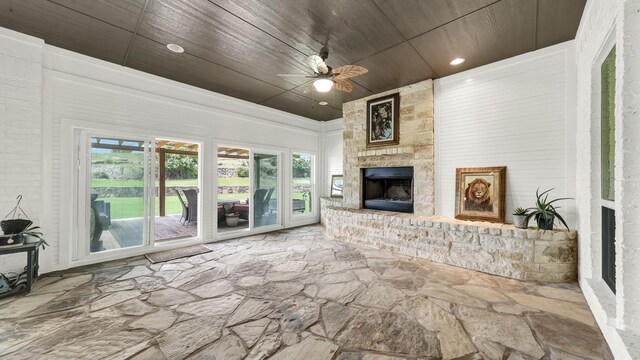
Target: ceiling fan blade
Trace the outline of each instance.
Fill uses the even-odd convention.
[[[368,69],[358,65],[344,65],[333,69],[333,74],[337,74],[334,77],[335,80],[345,79],[361,75],[367,73]]]
[[[348,80],[344,79],[340,79],[335,81],[335,89],[340,91],[347,92],[351,92],[353,88],[353,87],[352,83]]]
[[[325,74],[329,71],[327,66],[319,55],[312,55],[307,58],[307,62],[311,69],[316,73]]]
[[[309,78],[313,77],[313,76],[306,74],[277,74],[277,76],[284,77],[293,77],[300,78],[309,77]]]

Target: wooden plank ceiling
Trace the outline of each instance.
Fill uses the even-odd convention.
[[[321,121],[342,117],[342,103],[430,78],[441,77],[569,40],[574,38],[586,0],[232,0],[2,0],[0,4],[0,26],[42,38],[49,44],[195,86]],[[355,89],[350,93],[303,93],[308,79],[278,77],[277,73],[310,73],[305,57],[318,53],[323,46],[331,51],[327,63],[333,67],[352,63],[368,67],[369,73],[353,79]],[[169,43],[177,43],[186,49],[184,54],[172,53],[164,46]],[[468,60],[458,67],[448,64],[455,57],[463,57]],[[326,101],[329,105],[319,106],[318,101]]]

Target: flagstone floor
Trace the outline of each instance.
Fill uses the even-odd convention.
[[[613,359],[576,283],[555,285],[517,281],[326,239],[322,226],[312,226],[212,244],[210,253],[159,264],[150,264],[145,258],[134,258],[42,276],[33,292],[27,296],[0,300],[0,359],[265,359],[313,359],[366,360],[418,359]]]

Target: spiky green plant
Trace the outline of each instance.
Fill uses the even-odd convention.
[[[43,241],[42,246],[43,251],[47,245],[48,246],[49,245],[44,238],[44,234],[40,231],[40,227],[38,226],[33,226],[20,233],[24,235],[29,235],[37,238]]]
[[[539,194],[539,187],[536,192],[536,206],[525,210],[532,210],[532,212],[527,215],[527,222],[533,217],[538,224],[539,228],[547,229],[547,228],[551,222],[551,230],[555,221],[554,219],[557,219],[569,230],[567,223],[557,211],[561,207],[552,205],[558,201],[573,199],[571,198],[560,198],[548,200],[548,193],[555,189],[552,188]],[[542,225],[548,225],[546,226],[540,226]]]
[[[519,207],[514,210],[513,215],[520,216],[524,216],[528,214],[528,209],[522,208],[523,207]]]

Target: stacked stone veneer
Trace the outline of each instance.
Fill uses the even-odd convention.
[[[561,230],[544,231],[533,228],[525,229],[517,229],[510,225],[465,221],[433,216],[423,216],[371,210],[360,210],[328,206],[325,202],[322,217],[328,235],[339,240],[366,245],[399,253],[516,279],[558,282],[575,280],[577,272],[577,232]]]
[[[433,215],[434,209],[433,110],[433,83],[430,79],[421,82],[343,104],[344,128],[344,140],[343,147],[344,161],[343,165],[344,179],[343,197],[345,207],[357,209],[362,207],[361,193],[362,183],[361,168],[414,166],[414,213],[420,215]],[[398,92],[399,94],[399,145],[371,148],[366,148],[366,130],[367,100],[373,99]]]

